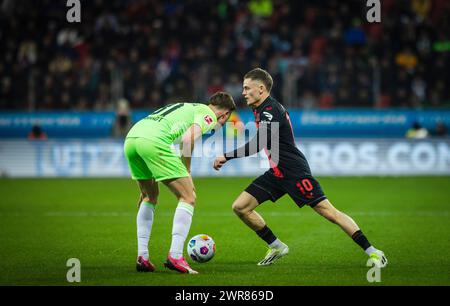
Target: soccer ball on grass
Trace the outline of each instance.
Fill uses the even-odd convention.
[[[187,245],[187,252],[190,258],[196,262],[203,263],[207,262],[212,259],[215,253],[216,249],[215,243],[213,239],[209,236],[205,234],[200,234],[195,236],[190,239]]]

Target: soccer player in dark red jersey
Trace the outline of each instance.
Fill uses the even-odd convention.
[[[261,216],[254,210],[258,205],[268,200],[274,202],[287,193],[300,208],[307,205],[314,209],[317,213],[336,224],[362,248],[378,267],[383,267],[387,266],[387,259],[383,252],[373,247],[352,218],[335,208],[326,197],[318,181],[312,176],[310,168],[304,155],[296,146],[289,114],[283,106],[269,95],[274,81],[268,72],[256,67],[244,76],[243,87],[243,94],[247,103],[253,110],[257,127],[257,134],[245,145],[235,150],[216,158],[213,166],[217,171],[230,159],[249,156],[255,154],[264,149],[268,156],[271,168],[252,182],[238,197],[234,202],[232,207],[237,216],[261,238],[268,244],[269,249],[266,255],[258,264],[263,266],[271,264],[289,252],[288,246],[277,238]]]

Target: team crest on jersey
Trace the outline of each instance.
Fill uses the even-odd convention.
[[[213,120],[209,115],[205,115],[204,118],[205,121],[208,125],[212,123],[213,121]]]
[[[263,112],[263,114],[267,117],[268,121],[271,121],[273,119],[273,115],[267,112]]]

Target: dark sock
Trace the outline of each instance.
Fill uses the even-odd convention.
[[[264,228],[258,231],[256,231],[257,235],[262,239],[268,244],[270,244],[276,240],[277,238],[270,229],[266,226],[264,226]]]
[[[357,230],[352,236],[352,239],[364,250],[365,250],[371,246],[371,245],[364,234],[363,234],[361,230]]]

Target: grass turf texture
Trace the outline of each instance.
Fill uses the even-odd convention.
[[[74,285],[66,282],[66,261],[73,257],[81,260],[81,282],[76,285],[367,285],[367,257],[358,246],[337,227],[319,216],[307,206],[299,210],[287,195],[275,204],[268,202],[257,209],[274,232],[290,246],[290,254],[271,266],[259,267],[255,264],[265,255],[266,245],[231,212],[231,203],[253,178],[195,178],[198,200],[189,237],[203,232],[215,238],[217,253],[211,261],[204,264],[192,263],[192,267],[199,271],[200,275],[184,275],[165,269],[162,265],[170,246],[172,221],[176,201],[165,186],[160,186],[160,199],[158,204],[150,242],[150,255],[157,268],[155,273],[135,273],[136,243],[135,227],[137,187],[133,181],[124,179],[0,179],[0,285]],[[418,178],[320,178],[321,185],[334,205],[354,218],[371,242],[388,254],[389,266],[381,272],[381,285],[450,285],[450,236],[449,213],[450,177],[422,177]]]

